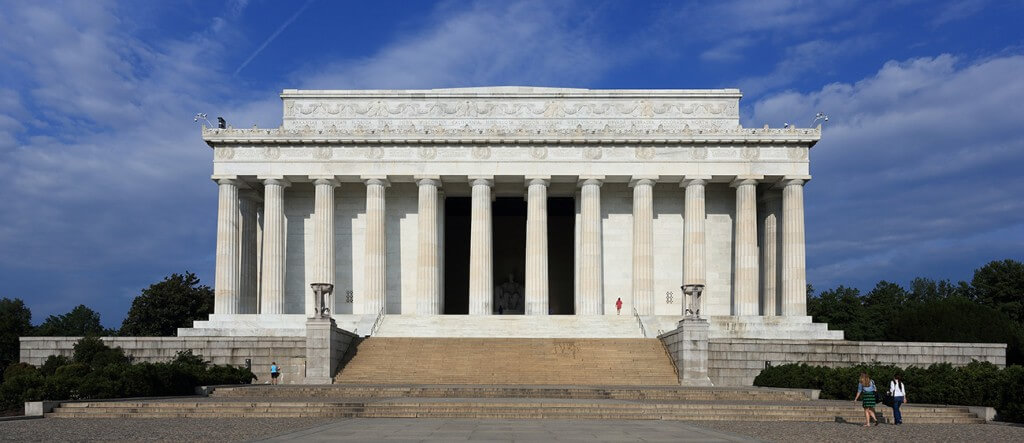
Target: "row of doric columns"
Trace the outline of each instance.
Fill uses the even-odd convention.
[[[738,176],[730,185],[736,189],[733,290],[735,315],[806,315],[803,191],[804,177],[786,179],[776,185],[782,188],[781,208],[771,199],[759,233],[756,189],[763,176]],[[281,314],[285,312],[285,221],[283,194],[289,182],[282,177],[264,178],[262,237],[260,232],[258,199],[239,198],[239,182],[232,178],[219,179],[217,259],[215,277],[215,314]],[[418,176],[418,249],[416,273],[418,297],[417,314],[434,315],[443,313],[442,250],[439,226],[444,222],[439,176]],[[580,227],[576,313],[582,315],[604,314],[601,191],[603,176],[580,177]],[[492,177],[468,177],[472,188],[469,305],[470,315],[492,314],[493,286]],[[548,314],[547,192],[550,177],[527,177],[527,220],[525,310],[527,316]],[[365,314],[384,310],[387,288],[387,243],[385,219],[385,190],[390,184],[386,177],[362,177],[366,187],[366,215],[363,301]],[[634,306],[640,315],[654,315],[654,281],[653,186],[658,177],[634,177],[629,184],[633,189],[633,220],[632,281]],[[685,188],[683,284],[707,284],[706,271],[705,188],[711,176],[685,176],[680,186]],[[319,282],[335,284],[334,193],[339,184],[334,176],[312,177],[315,190],[314,213],[313,278]],[[776,306],[776,292],[780,293],[781,306]],[[782,227],[778,227],[778,213],[782,215]]]

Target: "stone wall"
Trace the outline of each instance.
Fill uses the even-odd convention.
[[[246,359],[251,359],[252,370],[258,377],[257,383],[268,382],[270,362],[277,362],[282,373],[281,384],[302,383],[305,376],[306,354],[306,337],[101,337],[108,346],[119,347],[137,361],[157,362],[172,360],[178,351],[189,350],[214,364],[227,364],[244,367]],[[20,361],[40,366],[51,355],[73,356],[73,346],[81,337],[20,337]]]
[[[805,363],[810,365],[834,367],[850,366],[860,363],[876,362],[896,365],[901,367],[914,366],[924,367],[936,363],[949,363],[959,367],[968,364],[974,360],[990,362],[999,366],[1005,366],[1006,344],[972,343],[879,342],[861,342],[837,340],[765,340],[743,339],[711,339],[709,345],[709,374],[715,386],[751,386],[755,377],[764,369],[766,360],[773,365],[792,363]]]

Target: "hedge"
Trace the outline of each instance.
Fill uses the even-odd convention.
[[[39,368],[23,363],[14,363],[7,367],[3,374],[3,382],[0,386],[0,410],[8,414],[20,410],[24,402],[44,400],[73,400],[177,395],[192,395],[196,386],[220,384],[248,384],[255,378],[251,370],[225,365],[211,365],[189,351],[179,352],[174,361],[158,363],[132,363],[120,348],[110,348],[97,338],[82,338],[75,346],[74,356],[70,359],[58,356],[50,356]]]
[[[975,362],[962,367],[954,367],[948,363],[932,365],[926,368],[912,367],[904,369],[891,365],[876,364],[834,368],[801,364],[789,364],[765,368],[754,380],[754,386],[821,389],[821,398],[851,400],[855,397],[860,373],[866,372],[883,391],[887,391],[894,374],[902,374],[909,401],[915,403],[984,406],[994,407],[1001,421],[1024,422],[1024,366],[1012,365],[1002,369],[989,362]]]

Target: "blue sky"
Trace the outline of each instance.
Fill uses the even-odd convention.
[[[881,278],[903,283],[916,276],[960,280],[990,260],[1024,257],[1024,1],[720,1],[710,2],[572,1],[287,1],[63,2],[0,0],[0,281],[0,297],[24,298],[38,321],[83,303],[99,311],[105,324],[117,327],[139,290],[171,273],[191,270],[212,285],[216,218],[216,187],[209,179],[212,151],[203,144],[192,114],[223,115],[237,127],[279,125],[281,88],[422,88],[498,85],[525,85],[600,88],[741,88],[743,125],[809,125],[817,110],[832,117],[811,157],[814,180],[806,187],[808,278],[819,290],[842,284],[868,289]]]

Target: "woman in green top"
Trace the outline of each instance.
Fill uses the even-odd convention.
[[[861,399],[865,414],[865,427],[869,427],[872,419],[877,426],[878,422],[874,409],[876,404],[876,387],[874,383],[866,373],[861,373],[858,386],[858,390],[854,400],[855,402],[859,399]]]

